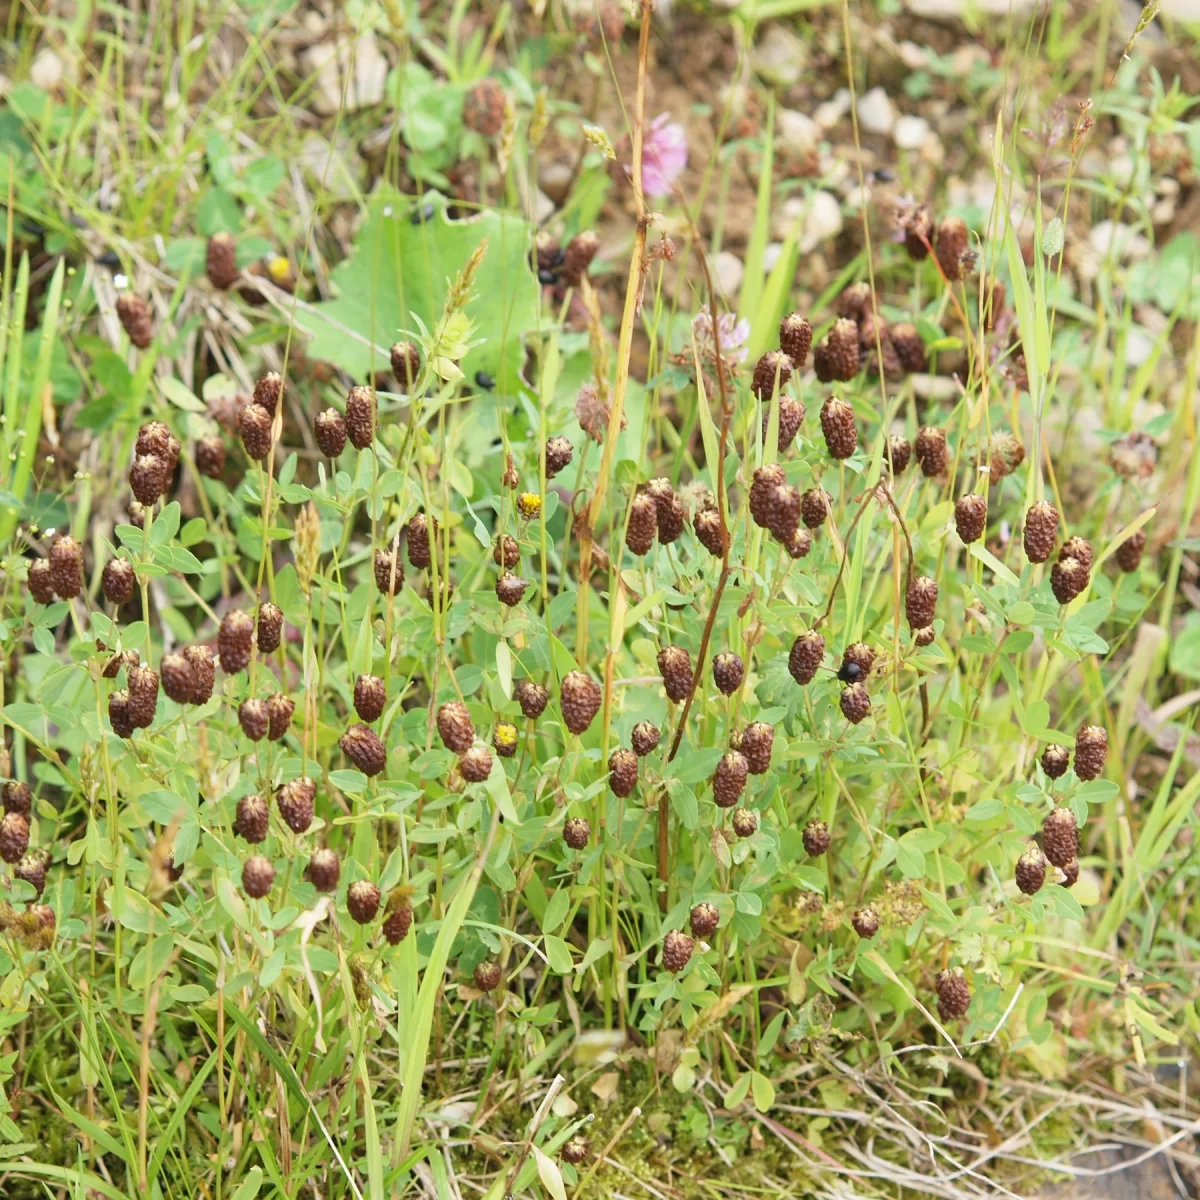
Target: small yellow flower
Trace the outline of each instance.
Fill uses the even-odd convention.
[[[530,492],[520,493],[517,499],[517,506],[519,514],[527,520],[532,520],[539,515],[542,505],[542,499],[539,494]]]

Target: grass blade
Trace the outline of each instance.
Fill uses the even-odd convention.
[[[406,1158],[410,1150],[413,1130],[422,1093],[421,1089],[436,1004],[451,946],[462,925],[481,878],[498,826],[498,812],[493,821],[487,841],[471,870],[458,889],[443,919],[421,981],[413,1022],[406,1038],[409,1047],[402,1080],[403,1089],[397,1114],[394,1162]]]

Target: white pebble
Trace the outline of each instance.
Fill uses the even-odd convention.
[[[884,135],[891,133],[896,121],[895,112],[890,99],[885,89],[881,87],[874,87],[858,99],[857,107],[858,122],[862,129],[870,133]]]
[[[918,116],[905,115],[898,118],[893,129],[893,138],[898,148],[906,150],[915,150],[924,146],[930,135],[930,127],[928,121]]]

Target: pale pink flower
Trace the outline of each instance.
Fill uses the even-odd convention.
[[[733,312],[722,312],[717,320],[721,357],[728,361],[744,362],[748,353],[747,341],[750,333],[750,326],[747,319],[737,317]],[[715,355],[716,348],[713,336],[711,314],[706,306],[693,318],[692,327],[698,351],[704,356]]]
[[[687,165],[688,155],[686,132],[681,124],[670,121],[670,114],[664,113],[656,117],[644,134],[642,155],[642,187],[645,194],[654,198],[672,194],[674,181],[679,177]]]

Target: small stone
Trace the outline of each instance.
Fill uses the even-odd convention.
[[[825,130],[831,130],[849,113],[852,101],[849,90],[843,87],[838,89],[833,98],[818,105],[814,112],[814,118],[819,127]]]
[[[821,126],[810,116],[800,111],[792,109],[780,109],[776,116],[776,136],[779,142],[801,157],[807,157],[818,151],[823,134]]]
[[[810,253],[827,241],[838,236],[842,231],[844,225],[840,202],[835,194],[820,189],[814,193],[806,211],[803,232],[799,240],[799,250],[802,255]]]
[[[931,134],[930,124],[923,117],[907,115],[903,115],[896,119],[892,132],[895,143],[901,150],[917,150],[921,148],[929,141]]]
[[[896,124],[896,114],[886,89],[878,85],[859,97],[856,108],[859,126],[868,133],[886,135],[891,134]]]
[[[769,84],[782,90],[788,90],[799,82],[809,61],[809,52],[805,43],[793,32],[782,24],[772,22],[766,26],[750,54],[755,71]]]
[[[744,277],[745,269],[741,259],[731,252],[723,250],[713,258],[711,265],[714,275],[714,282],[721,293],[731,298],[737,295]]]

